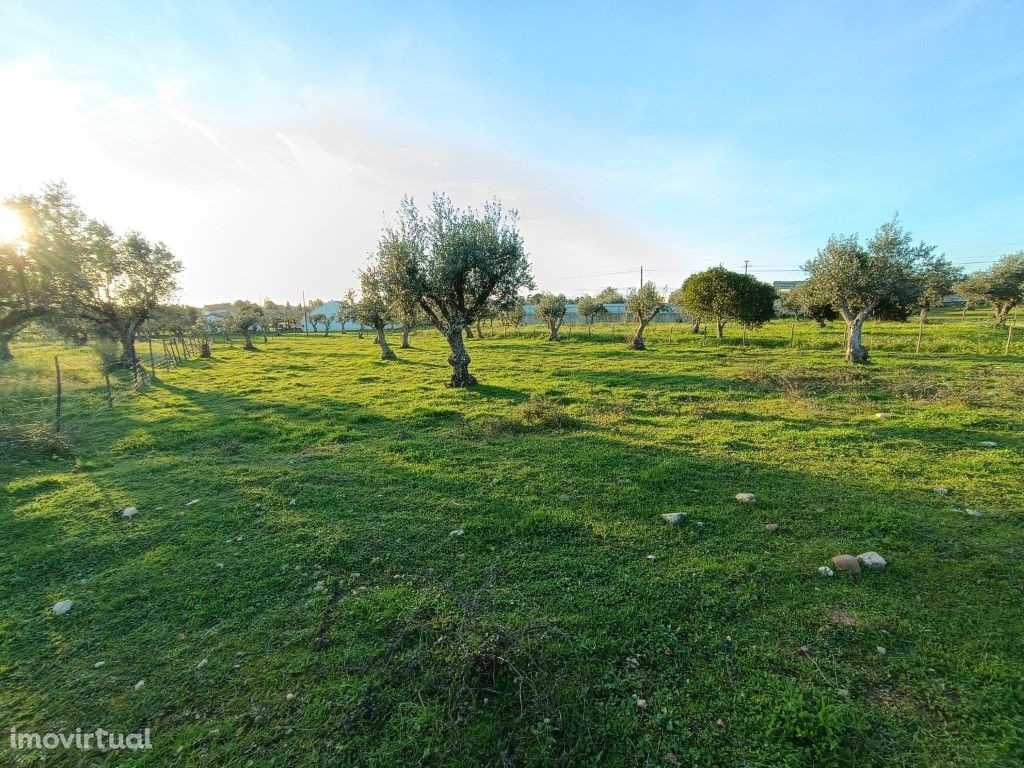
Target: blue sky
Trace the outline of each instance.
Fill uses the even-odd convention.
[[[327,298],[342,294],[375,242],[382,221],[406,192],[424,201],[435,188],[468,205],[496,195],[518,211],[540,286],[572,294],[635,283],[640,264],[658,284],[676,287],[688,273],[712,264],[751,269],[765,279],[790,279],[832,232],[869,232],[898,210],[911,231],[972,268],[1024,247],[1024,6],[1020,3],[419,3],[63,3],[4,1],[0,22],[0,195],[30,190],[53,178],[64,177],[90,212],[121,228],[136,227],[167,242],[186,264],[182,298],[195,303],[244,296],[297,300],[303,290]]]

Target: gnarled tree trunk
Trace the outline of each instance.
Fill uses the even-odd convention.
[[[724,321],[719,319],[717,322],[717,338],[722,339],[724,335],[723,331],[725,323]]]
[[[1009,304],[1001,302],[996,302],[994,305],[995,314],[994,327],[1005,327],[1006,321],[1011,307]]]
[[[381,360],[397,360],[398,358],[388,344],[385,334],[383,325],[375,327],[376,334],[375,341],[381,349]]]
[[[484,338],[482,330],[482,321],[478,318],[476,323],[477,331],[477,337],[481,339]]]
[[[474,338],[471,325],[466,324],[465,329],[465,338],[470,339]]]
[[[407,349],[411,348],[410,342],[410,338],[411,326],[407,325],[403,325],[402,334],[401,349]]]
[[[455,326],[445,333],[451,352],[447,362],[453,367],[453,373],[448,386],[455,388],[471,387],[477,384],[477,380],[469,371],[470,358],[466,350],[463,340],[461,327]]]
[[[0,361],[9,361],[13,359],[9,344],[13,334],[0,333]]]
[[[549,330],[549,335],[547,341],[555,342],[560,341],[559,332],[562,322],[561,320],[549,319],[547,323]]]
[[[119,340],[122,347],[121,365],[128,370],[133,370],[138,366],[139,362],[135,347],[136,324],[132,323],[121,330],[119,336]]]
[[[693,317],[691,321],[691,332],[696,334],[700,333],[701,319],[697,317]]]
[[[211,358],[211,349],[209,339],[203,338],[201,345],[200,358]]]
[[[632,339],[628,345],[630,349],[637,350],[646,350],[645,340],[643,335],[649,321],[641,321],[638,326],[636,331]]]
[[[869,359],[869,353],[867,348],[862,345],[862,327],[864,318],[859,314],[851,320],[847,320],[847,340],[845,354],[845,359],[847,362],[860,363],[866,363]]]
[[[244,350],[254,351],[257,350],[252,340],[252,330],[247,328],[243,329],[244,339]]]

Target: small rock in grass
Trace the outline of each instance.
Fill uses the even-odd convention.
[[[286,700],[290,701],[294,699],[295,698],[295,694],[290,692],[285,695]]]
[[[636,698],[636,704],[637,708],[641,709],[645,709],[647,706],[647,700],[643,698]]]
[[[837,688],[837,694],[841,697],[848,698],[850,694],[849,690],[845,688]]]
[[[698,521],[694,524],[699,528],[703,528],[704,526],[704,522],[702,521]]]
[[[834,576],[834,571],[830,568],[826,566],[822,566],[817,569],[818,575],[825,577],[830,577]]]
[[[326,586],[325,581],[321,580],[316,582],[314,589],[318,592],[326,592]]]
[[[456,537],[460,537],[464,535],[465,531],[462,529],[457,529],[450,532],[450,536]]]
[[[687,512],[677,512],[673,513],[666,513],[661,515],[661,518],[667,523],[672,524],[676,524],[684,520],[687,516]]]
[[[145,685],[145,680],[143,679],[137,682],[133,687],[133,688],[136,692],[142,690],[142,689]]]
[[[104,666],[105,665],[105,661],[99,661],[94,664],[94,668],[98,669]]]
[[[52,606],[52,613],[57,616],[62,616],[66,614],[71,610],[73,603],[71,599],[65,599],[60,601],[59,601]]]
[[[769,532],[776,532],[780,526],[775,523],[770,523],[765,525],[765,529]]]
[[[950,489],[946,487],[934,487],[934,492],[939,495],[947,495],[950,493]]]
[[[894,414],[886,412],[879,412],[874,415],[878,419],[889,419],[893,418]]]
[[[973,509],[966,509],[965,512],[967,515],[977,519],[984,517],[983,513],[977,510]]]
[[[735,497],[738,502],[743,503],[753,503],[755,500],[755,494],[751,493],[738,493]]]
[[[646,559],[652,562],[653,562],[657,559],[655,555],[651,554],[650,554],[646,556]]]
[[[204,658],[196,665],[196,669],[199,670],[203,669],[208,663],[208,659]]]
[[[195,505],[199,503],[200,499],[197,498],[190,501],[185,504],[186,507],[190,507]]]
[[[876,646],[876,651],[877,651],[879,655],[886,655],[886,648],[881,646]]]
[[[137,507],[130,506],[121,510],[120,517],[126,518],[130,518],[135,516],[138,512]]]
[[[289,506],[294,506],[297,504],[297,500],[296,498],[292,498],[289,502]]]
[[[872,551],[869,551],[858,555],[857,559],[861,565],[867,568],[878,569],[885,568],[887,564],[886,560],[876,552]]]
[[[851,555],[847,554],[841,554],[832,558],[831,561],[836,570],[845,571],[849,572],[855,575],[860,574],[861,570],[859,561]]]
[[[995,441],[991,441],[985,440],[987,441],[981,441],[977,444],[981,447],[990,448],[994,448],[999,445]]]

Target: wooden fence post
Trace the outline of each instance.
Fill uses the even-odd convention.
[[[1011,349],[1013,329],[1013,319],[1010,319],[1008,326],[1008,333],[1004,353],[1005,355],[1009,355]]]
[[[150,336],[148,340],[149,350],[149,355],[151,364],[151,368],[154,379],[156,375],[155,361],[153,349],[152,337]]]
[[[56,376],[56,398],[55,421],[55,432],[61,432],[62,395],[62,386],[61,371],[59,361],[59,356],[54,357]]]

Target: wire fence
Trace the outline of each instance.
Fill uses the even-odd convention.
[[[20,448],[35,448],[56,453],[69,450],[71,437],[88,431],[147,388],[161,372],[175,368],[183,360],[202,355],[204,340],[179,337],[152,337],[141,340],[136,361],[127,363],[120,359],[109,359],[83,364],[83,355],[92,353],[54,355],[47,373],[38,364],[29,379],[5,381],[0,396],[0,453],[7,453]],[[70,370],[61,365],[65,361],[76,363]]]

